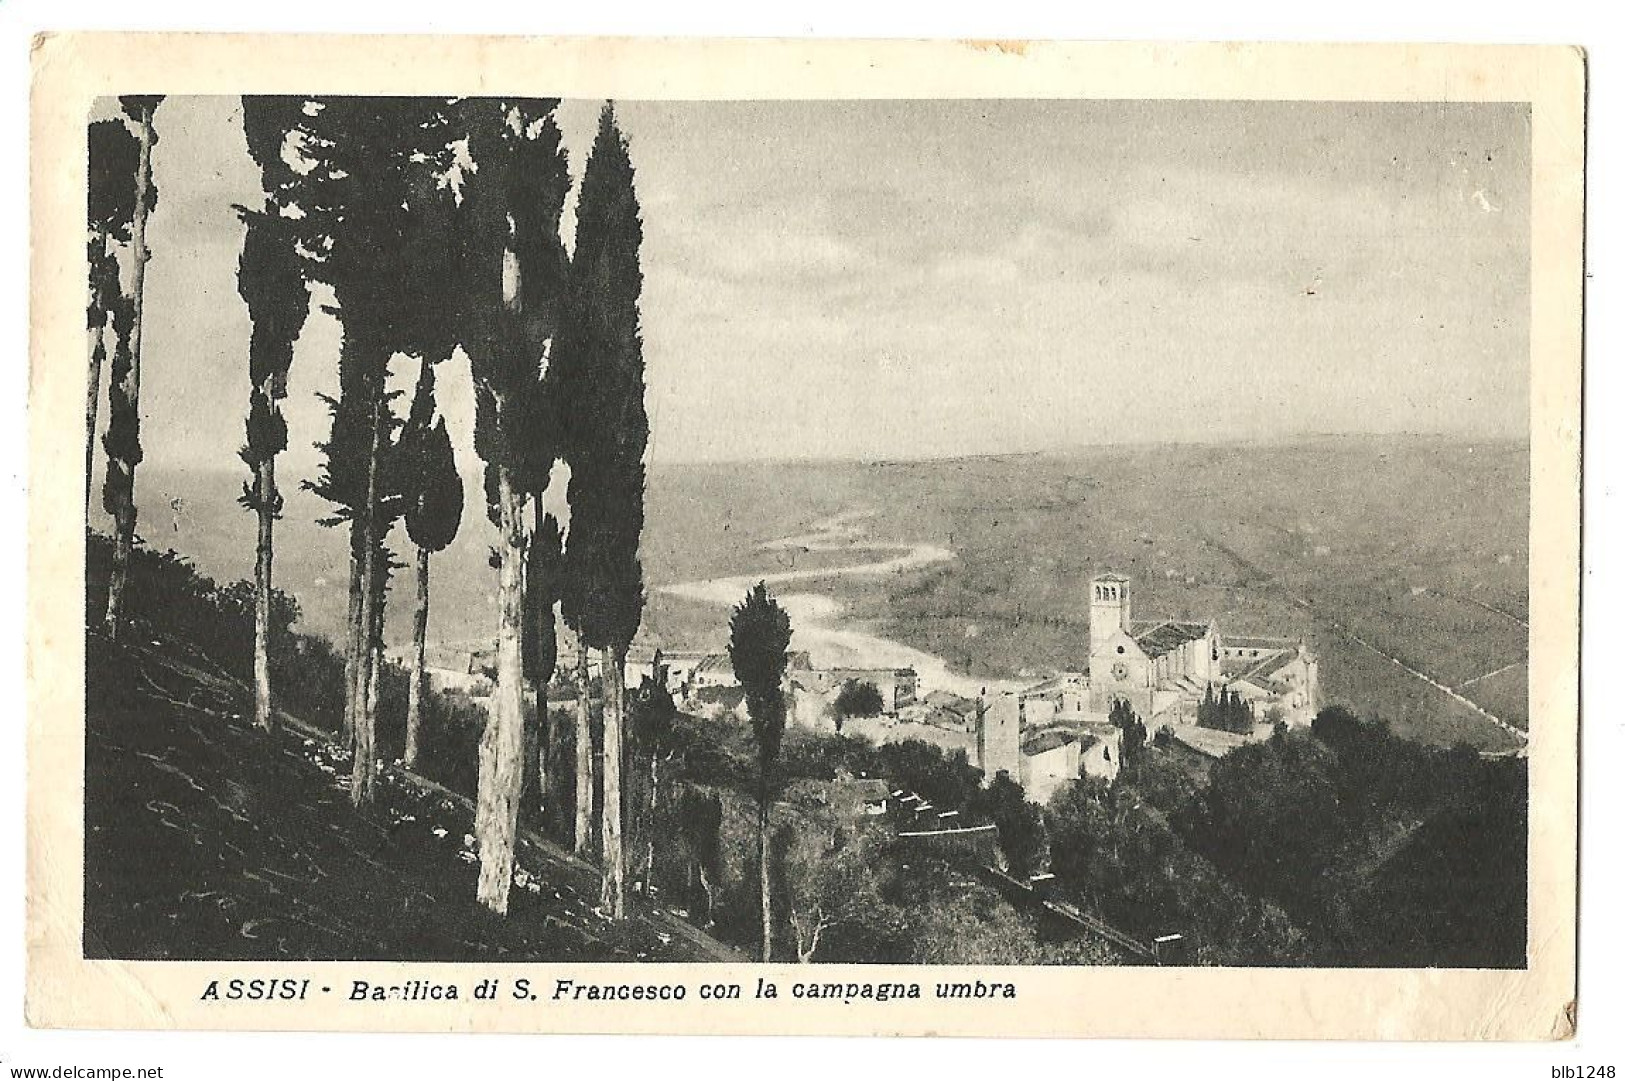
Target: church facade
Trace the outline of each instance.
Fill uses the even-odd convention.
[[[1091,709],[1108,714],[1114,701],[1125,700],[1145,722],[1166,713],[1187,698],[1201,699],[1208,686],[1221,680],[1220,634],[1214,622],[1159,620],[1135,622],[1132,617],[1132,583],[1127,577],[1107,573],[1090,582],[1090,660],[1088,669]]]
[[[1214,694],[1227,687],[1250,703],[1260,724],[1269,716],[1292,725],[1309,723],[1318,705],[1318,662],[1303,639],[1255,636],[1225,638],[1216,621],[1134,620],[1131,579],[1108,572],[1090,581],[1090,646],[1087,678],[1091,711],[1108,714],[1114,701],[1125,700],[1150,729],[1194,723],[1196,707],[1211,688]]]
[[[1048,794],[1079,773],[1111,782],[1120,766],[1121,735],[1109,719],[1114,704],[1125,701],[1151,734],[1167,727],[1176,737],[1197,729],[1199,707],[1206,696],[1226,689],[1249,704],[1256,724],[1252,735],[1224,733],[1223,749],[1267,736],[1277,721],[1293,726],[1309,724],[1319,703],[1318,662],[1303,639],[1251,636],[1225,637],[1216,620],[1134,619],[1132,581],[1126,577],[1106,572],[1089,582],[1089,663],[1085,671],[1064,673],[983,702],[977,721],[973,761],[989,779],[1001,771],[1021,780],[1032,798]],[[1206,748],[1213,742],[1193,739]]]

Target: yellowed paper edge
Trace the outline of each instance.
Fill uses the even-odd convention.
[[[436,1031],[905,1034],[1363,1039],[1551,1040],[1573,1035],[1575,973],[1582,234],[1585,58],[1577,49],[1550,47],[871,42],[68,34],[36,39],[32,107],[31,497],[28,674],[28,1023],[48,1027]],[[133,962],[83,961],[81,948],[83,820],[83,544],[80,500],[85,119],[94,97],[139,91],[172,94],[305,93],[514,93],[585,98],[1072,97],[1315,100],[1529,101],[1532,110],[1530,680],[1529,967],[1525,971],[1011,968],[980,975],[1019,984],[1016,1002],[770,1003],[619,1003],[611,1006],[508,1002],[378,1006],[286,1003],[231,1009],[196,999],[205,979],[219,974],[401,981],[415,976],[468,984],[486,975],[698,984],[805,976],[793,966],[467,965]],[[919,981],[977,976],[960,969],[819,966],[819,978]]]

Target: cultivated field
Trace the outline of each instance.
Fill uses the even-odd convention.
[[[795,590],[833,594],[874,631],[944,657],[957,669],[985,678],[1040,675],[1087,660],[1087,579],[1108,569],[1134,577],[1136,617],[1217,618],[1222,633],[1305,635],[1319,653],[1325,696],[1390,720],[1396,731],[1437,743],[1506,748],[1514,738],[1398,664],[1423,672],[1517,727],[1526,727],[1527,445],[1405,437],[1325,438],[1289,444],[1093,448],[1069,453],[907,462],[654,466],[650,472],[643,562],[650,587],[694,579],[866,562],[874,552],[804,552],[760,547],[846,510],[872,510],[864,526],[873,542],[930,543],[958,553],[954,561],[894,576],[811,579]],[[195,557],[205,572],[223,580],[251,575],[252,519],[233,504],[239,479],[226,473],[176,478],[153,471],[143,485],[142,535]],[[302,493],[291,497],[278,542],[278,579],[304,606],[307,628],[331,632],[343,622],[345,549],[342,533],[310,524],[325,508]],[[435,562],[433,637],[443,641],[479,641],[495,624],[487,529],[472,486],[462,534]],[[727,636],[723,610],[651,591],[644,636],[652,645],[720,646]],[[410,632],[399,589],[387,637],[397,643]],[[180,515],[167,506],[172,493],[186,493]]]
[[[1527,453],[1525,445],[1410,438],[1329,438],[1296,444],[1108,448],[1053,455],[792,467],[728,467],[730,483],[718,485],[715,468],[676,469],[657,475],[665,490],[651,490],[651,553],[695,553],[670,564],[674,578],[773,569],[772,553],[751,550],[762,540],[791,533],[833,510],[863,507],[879,511],[868,525],[875,540],[938,543],[958,553],[956,561],[891,579],[830,579],[816,587],[837,596],[880,632],[949,659],[956,667],[991,679],[1082,665],[1087,655],[1086,580],[1108,568],[1134,577],[1136,615],[1218,619],[1222,633],[1305,635],[1318,652],[1326,697],[1387,718],[1398,731],[1439,743],[1466,742],[1489,749],[1516,746],[1512,736],[1394,662],[1419,670],[1517,727],[1526,727]],[[705,635],[716,645],[724,632],[715,610],[693,610],[656,596],[648,621],[655,632]],[[769,493],[758,514],[748,507],[757,492]]]

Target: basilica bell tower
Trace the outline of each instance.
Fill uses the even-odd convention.
[[[1129,634],[1131,617],[1130,578],[1107,572],[1090,580],[1090,649],[1092,654],[1112,636],[1120,630]]]

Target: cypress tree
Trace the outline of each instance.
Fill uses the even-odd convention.
[[[744,691],[758,753],[758,854],[762,935],[761,962],[770,962],[773,933],[769,856],[769,813],[773,795],[773,773],[780,752],[786,717],[783,683],[792,631],[789,616],[768,593],[764,582],[759,582],[735,609],[730,621],[729,656],[737,679]]]
[[[670,749],[678,713],[677,706],[667,687],[665,666],[657,649],[651,665],[651,673],[631,696],[631,713],[635,720],[636,738],[647,758],[649,785],[645,831],[646,841],[641,879],[644,896],[651,897],[655,860],[655,842],[660,790],[660,762],[663,756],[669,760],[672,753]]]
[[[309,292],[294,203],[297,176],[281,157],[284,138],[297,126],[302,102],[291,98],[244,97],[243,123],[250,154],[260,169],[266,195],[261,209],[236,208],[245,225],[243,249],[239,260],[238,289],[248,309],[252,327],[249,351],[249,407],[241,458],[252,472],[252,483],[245,484],[240,503],[257,515],[254,675],[256,724],[267,730],[273,726],[269,657],[270,608],[273,584],[274,525],[284,506],[275,478],[276,457],[287,446],[287,426],[281,411],[296,341],[308,316]]]
[[[404,760],[406,767],[415,768],[420,748],[425,657],[430,600],[430,557],[449,546],[459,531],[464,501],[463,485],[444,417],[430,424],[435,409],[433,364],[425,359],[421,365],[418,388],[402,439],[406,466],[411,470],[405,519],[408,535],[416,549],[416,604],[413,629],[413,648],[408,690]]]
[[[122,602],[136,527],[135,472],[143,456],[140,441],[140,387],[146,263],[151,258],[146,239],[147,221],[157,203],[157,188],[153,181],[152,154],[158,138],[153,118],[162,96],[127,96],[120,99],[124,114],[135,122],[138,152],[131,226],[132,289],[128,297],[122,299],[112,317],[118,338],[109,383],[109,425],[104,440],[108,467],[103,490],[104,506],[116,522],[105,622],[108,636],[116,638],[120,626]]]
[[[87,305],[87,324],[91,349],[86,403],[85,498],[88,513],[102,369],[107,357],[106,331],[115,307],[124,300],[115,245],[130,243],[136,197],[137,174],[140,167],[140,144],[122,119],[104,119],[88,126],[87,259],[89,267],[89,295]]]
[[[548,795],[549,761],[552,743],[547,690],[557,669],[557,633],[555,612],[562,590],[562,535],[557,519],[542,510],[537,495],[535,525],[528,544],[525,575],[523,660],[524,672],[535,694],[536,786],[538,810],[543,809]]]
[[[480,853],[478,901],[501,915],[507,912],[524,767],[525,502],[543,460],[551,467],[552,454],[546,445],[543,364],[556,329],[567,263],[557,229],[569,183],[567,165],[554,115],[556,100],[466,99],[459,104],[459,119],[475,169],[463,184],[462,264],[466,325],[463,344],[471,360],[476,402],[476,450],[486,465],[487,514],[497,529],[498,600],[497,683],[480,745],[475,827]]]
[[[563,611],[581,646],[599,650],[604,689],[602,838],[605,904],[618,919],[625,912],[625,861],[622,843],[621,784],[626,705],[625,657],[640,624],[644,601],[639,546],[644,519],[645,452],[648,436],[639,309],[642,279],[639,261],[642,227],[628,146],[617,125],[613,105],[605,105],[584,174],[577,209],[577,230],[564,323],[553,355],[564,415],[571,519],[565,554],[566,578]],[[577,748],[589,745],[582,710],[578,708]],[[577,850],[583,843],[581,807],[578,802]],[[590,793],[578,770],[577,791]]]
[[[404,478],[393,436],[401,424],[391,411],[385,387],[392,355],[415,352],[426,359],[457,329],[443,308],[425,303],[424,280],[447,269],[434,253],[449,246],[447,196],[437,179],[450,171],[454,157],[446,99],[337,97],[312,101],[302,130],[313,167],[302,182],[311,204],[305,208],[323,232],[316,260],[320,277],[332,286],[342,330],[338,398],[328,400],[333,416],[323,473],[311,488],[337,506],[323,524],[349,524],[351,560],[345,718],[354,750],[351,795],[357,805],[372,799],[376,749],[375,685],[388,566],[384,538],[405,509]],[[440,333],[427,343],[425,328],[439,325]]]

